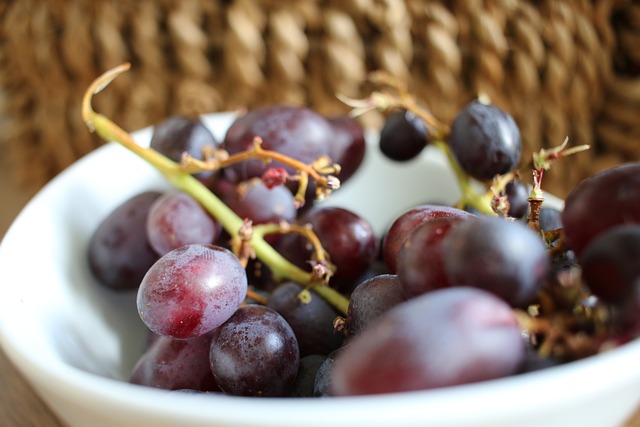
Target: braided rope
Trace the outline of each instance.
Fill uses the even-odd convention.
[[[309,105],[325,115],[343,114],[348,110],[335,96],[337,92],[352,97],[365,96],[370,88],[364,81],[367,72],[381,68],[406,81],[413,93],[443,121],[451,121],[460,107],[481,92],[512,114],[522,130],[525,158],[542,147],[558,146],[568,135],[571,144],[590,144],[595,148],[548,174],[548,183],[560,197],[580,178],[614,164],[640,158],[640,109],[640,5],[633,1],[545,0],[475,0],[455,3],[442,0],[299,0],[235,0],[226,2],[153,0],[135,2],[76,0],[24,0],[0,6],[0,146],[3,161],[16,166],[20,181],[36,189],[77,158],[101,144],[80,121],[80,99],[89,82],[101,72],[125,61],[133,62],[133,70],[115,81],[107,93],[96,96],[96,108],[130,130],[147,126],[173,114],[191,115],[278,103]],[[383,115],[374,112],[361,118],[367,126],[382,126]]]

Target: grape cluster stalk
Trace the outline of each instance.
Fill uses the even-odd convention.
[[[640,264],[640,163],[631,163],[607,170],[580,183],[567,197],[563,211],[544,206],[543,177],[556,161],[586,150],[588,146],[567,147],[568,142],[534,154],[529,165],[531,184],[523,177],[520,130],[511,116],[482,96],[463,107],[450,125],[443,123],[413,98],[405,84],[383,72],[372,73],[368,80],[379,89],[363,100],[338,97],[352,108],[351,116],[324,118],[308,109],[283,106],[264,107],[236,117],[220,144],[198,119],[170,118],[156,126],[148,149],[137,144],[129,133],[91,108],[91,97],[130,67],[127,63],[100,76],[84,94],[82,114],[87,126],[106,140],[116,141],[154,166],[174,188],[165,194],[148,191],[119,205],[93,234],[88,250],[90,267],[102,284],[113,289],[136,288],[138,312],[149,330],[149,340],[130,377],[132,383],[172,390],[251,396],[331,397],[441,388],[522,374],[591,356],[640,337]],[[444,152],[462,193],[458,203],[450,207],[431,200],[407,209],[391,220],[383,235],[377,237],[367,220],[344,208],[315,204],[341,187],[337,175],[346,181],[364,160],[364,135],[353,118],[374,108],[387,114],[377,147],[394,162],[412,161],[430,144]]]
[[[118,76],[130,68],[130,64],[124,64],[108,71],[94,81],[84,96],[82,112],[83,118],[89,129],[96,132],[106,141],[116,141],[151,164],[164,175],[173,186],[188,193],[204,207],[222,226],[233,237],[243,228],[243,220],[194,176],[193,173],[206,169],[217,169],[233,163],[230,158],[215,164],[197,168],[190,166],[196,164],[197,160],[189,160],[187,166],[170,159],[151,148],[145,148],[137,144],[131,135],[104,116],[91,109],[91,99],[94,94],[99,92]],[[269,265],[272,271],[282,277],[312,286],[313,290],[329,301],[345,313],[348,302],[343,296],[319,282],[317,274],[309,273],[290,263],[262,238],[259,232],[254,232],[251,241],[252,249],[261,260]],[[260,149],[260,145],[257,141],[250,150],[240,153],[234,161],[240,161],[250,158],[270,158],[270,154]],[[323,178],[316,170],[300,162],[294,162],[296,166],[304,170],[307,174],[325,182],[328,187],[337,188],[336,179]],[[278,161],[289,161],[282,156],[276,154]]]

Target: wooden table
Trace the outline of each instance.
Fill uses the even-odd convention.
[[[32,389],[10,362],[2,351],[0,351],[0,425],[6,427],[65,427],[35,393]]]

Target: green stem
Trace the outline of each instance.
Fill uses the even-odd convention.
[[[237,234],[243,224],[243,220],[203,184],[189,173],[181,169],[180,165],[153,149],[140,146],[129,133],[125,131],[106,117],[93,111],[90,106],[91,96],[85,96],[83,106],[83,118],[89,128],[95,131],[104,140],[117,142],[146,161],[163,174],[172,186],[189,194],[201,204],[222,226],[231,235]],[[346,314],[348,303],[347,298],[328,286],[313,283],[314,278],[312,274],[301,269],[288,261],[259,235],[251,239],[252,246],[256,254],[274,273],[279,278],[285,277],[298,283],[311,285],[311,289],[318,295],[326,300],[342,313]],[[91,93],[95,93],[99,85],[93,84]],[[107,83],[115,77],[110,73]]]
[[[430,142],[444,153],[457,181],[461,194],[460,205],[464,206],[467,205],[472,207],[485,214],[494,215],[495,213],[491,207],[491,201],[492,195],[490,192],[478,193],[474,187],[470,178],[461,168],[457,160],[445,142],[439,140]]]

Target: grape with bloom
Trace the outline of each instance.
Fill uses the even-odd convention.
[[[432,143],[448,157],[460,183],[461,199],[455,206],[420,204],[389,220],[384,236],[376,235],[365,217],[343,208],[323,206],[314,200],[339,190],[340,168],[333,165],[331,155],[346,165],[346,177],[355,176],[364,156],[363,133],[353,118],[325,118],[305,107],[272,106],[250,111],[234,120],[221,145],[201,131],[200,121],[170,120],[156,128],[150,149],[137,152],[166,176],[200,214],[171,202],[159,214],[152,206],[161,195],[149,191],[118,207],[97,229],[88,248],[91,269],[102,284],[115,288],[137,288],[137,308],[143,322],[157,337],[142,354],[130,379],[135,383],[170,389],[182,388],[245,396],[334,396],[387,393],[444,387],[493,379],[568,362],[593,355],[636,337],[640,327],[631,314],[640,306],[637,256],[639,252],[639,163],[619,166],[580,183],[567,199],[562,213],[539,205],[544,167],[535,163],[533,189],[525,198],[526,185],[515,178],[521,151],[520,131],[507,112],[476,100],[463,108],[450,127],[436,121],[431,114],[401,96],[396,107],[404,117],[388,111],[392,97],[377,107],[389,112],[380,144],[399,161],[410,157],[398,141],[406,140],[407,120],[424,122],[412,142]],[[201,225],[209,220],[225,229],[219,234]],[[498,209],[493,202],[504,195],[511,209]],[[184,375],[174,363],[191,366],[193,375]],[[112,245],[106,237],[123,236]],[[180,221],[163,221],[174,213]],[[560,150],[548,162],[564,157]]]

